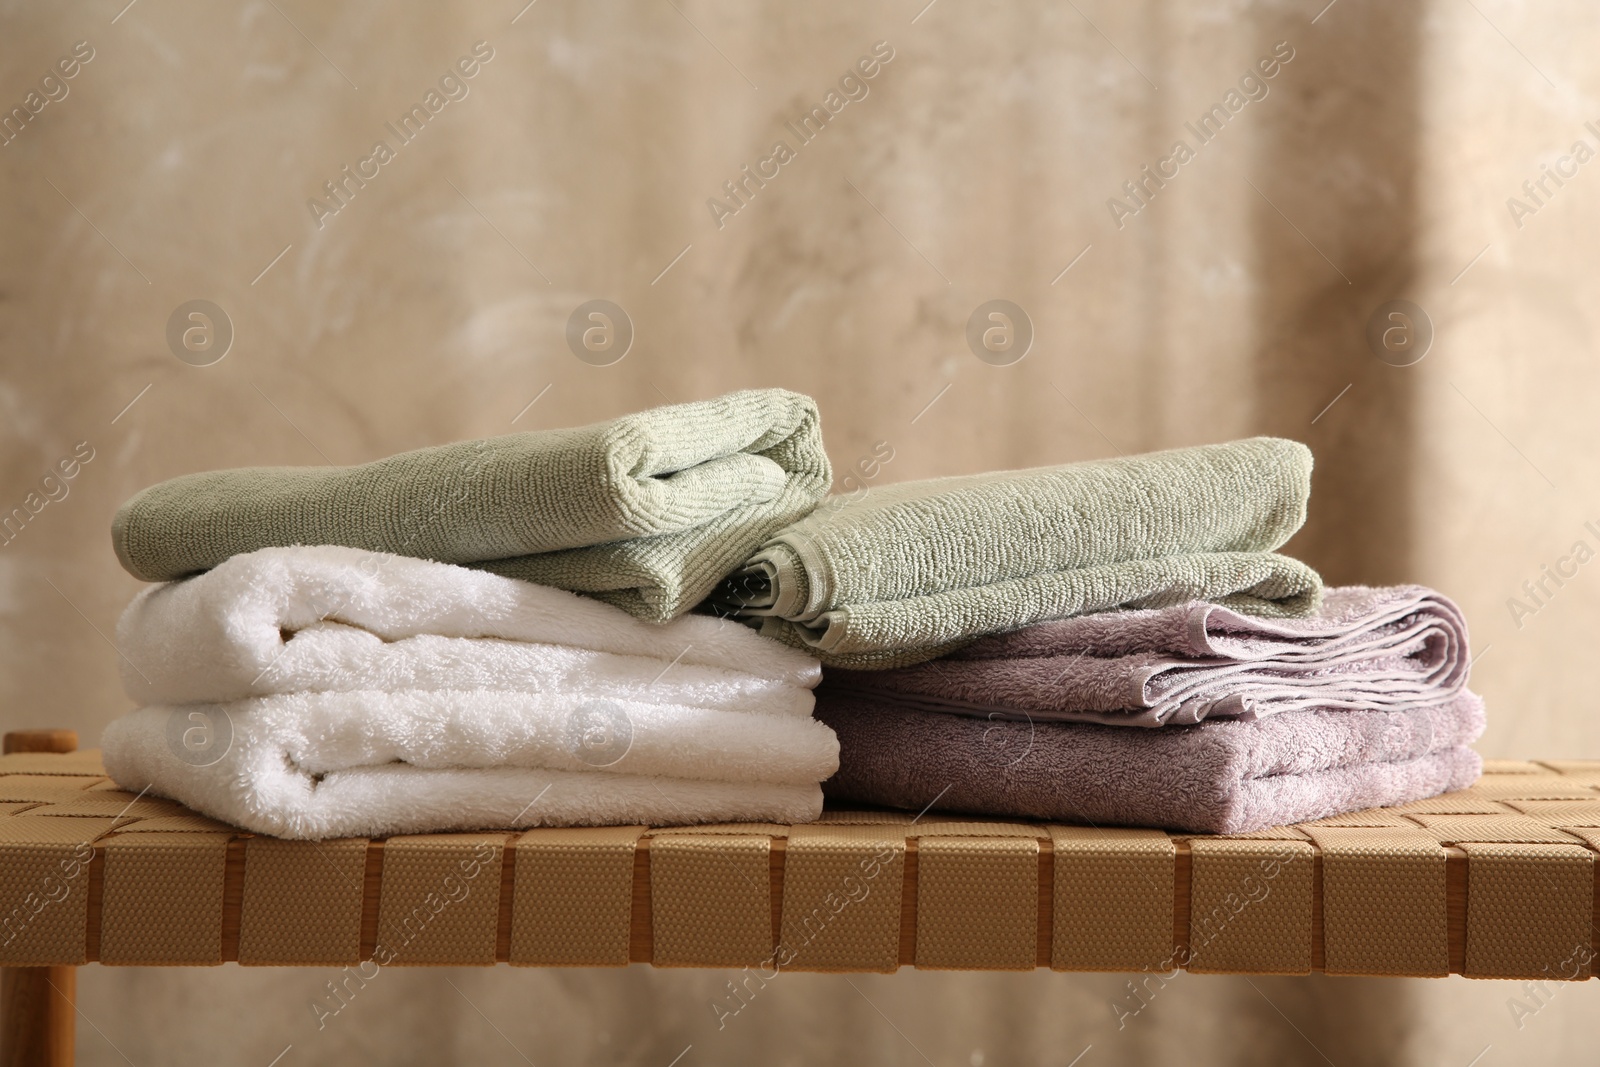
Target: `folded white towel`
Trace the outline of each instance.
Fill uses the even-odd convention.
[[[267,548],[230,559],[207,573],[139,593],[118,624],[125,689],[143,707],[108,726],[102,741],[107,772],[124,788],[150,790],[256,832],[310,838],[485,827],[746,820],[807,821],[820,813],[820,783],[839,765],[833,731],[811,718],[817,661],[734,622],[700,615],[651,624],[593,599],[452,565],[339,547]]]
[[[485,688],[545,692],[587,692],[673,704],[810,714],[809,689],[821,679],[817,660],[727,620],[689,615],[664,624],[647,622],[593,599],[473,569],[336,546],[270,548],[231,558],[207,573],[143,590],[126,609],[118,626],[124,688],[139,705],[229,701],[278,693],[379,689]]]
[[[176,721],[174,744],[183,746],[182,732],[193,722],[203,730],[247,732],[255,745],[270,744],[290,769],[310,777],[398,761],[424,768],[476,768],[512,766],[733,782],[807,784],[820,782],[838,769],[838,745],[831,729],[810,717],[780,716],[603,699],[579,700],[504,692],[444,690],[285,694],[227,703],[145,707],[118,721],[138,723],[126,728],[150,731]],[[108,768],[113,777],[125,728],[114,723],[103,740]],[[179,755],[208,760],[215,752],[183,751]]]
[[[545,826],[642,824],[671,825],[729,821],[808,822],[821,814],[820,785],[741,783],[588,771],[580,772],[513,767],[435,768],[394,761],[315,773],[294,763],[288,748],[298,730],[277,731],[273,716],[244,711],[192,727],[232,731],[220,760],[201,767],[179,756],[183,749],[172,741],[174,720],[168,709],[145,708],[114,721],[104,732],[103,757],[108,772],[124,789],[145,790],[180,801],[192,809],[258,833],[300,839]]]

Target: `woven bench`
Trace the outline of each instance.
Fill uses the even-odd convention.
[[[4,966],[0,1063],[71,1063],[76,965],[240,965],[352,967],[369,977],[382,965],[670,966],[831,971],[892,971],[905,964],[921,968],[1302,974],[1581,979],[1596,973],[1596,850],[1600,850],[1600,761],[1491,762],[1472,789],[1404,806],[1230,837],[832,809],[817,824],[591,828],[420,835],[313,843],[269,839],[218,823],[164,800],[118,791],[92,751],[77,752],[70,730],[7,735],[0,770],[0,966]]]

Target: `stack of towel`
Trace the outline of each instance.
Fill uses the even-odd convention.
[[[1317,612],[1305,618],[1265,619],[1200,601],[1159,609],[1115,611],[1050,623],[974,643],[946,658],[899,670],[831,672],[817,714],[837,731],[845,759],[828,788],[836,796],[919,809],[931,800],[956,809],[1061,821],[1157,826],[1201,832],[1241,832],[1409,801],[1469,785],[1482,765],[1468,745],[1485,729],[1483,703],[1465,686],[1467,637],[1461,614],[1448,599],[1420,587],[1328,589]]]
[[[831,798],[919,810],[940,809],[1071,822],[1147,825],[1200,832],[1239,832],[1421,798],[1471,783],[1482,765],[1468,744],[1484,730],[1483,703],[1466,689],[1467,633],[1460,611],[1446,598],[1420,587],[1327,589],[1309,566],[1275,552],[1305,521],[1312,455],[1294,441],[1257,439],[1061,467],[894,485],[819,510],[779,532],[717,592],[723,609],[760,621],[763,633],[818,654],[827,668],[816,714],[840,736],[841,770],[824,788]]]
[[[811,400],[767,389],[651,411],[594,427],[518,435],[409,453],[357,468],[221,470],[153,486],[123,506],[112,528],[117,554],[130,573],[162,584],[136,597],[120,624],[125,687],[141,708],[107,728],[103,749],[111,776],[256,831],[300,837],[617,822],[808,821],[829,797],[898,807],[1229,832],[1419,798],[1468,783],[1480,767],[1468,744],[1483,730],[1483,704],[1465,689],[1468,637],[1458,609],[1429,589],[1324,589],[1314,569],[1277,551],[1305,521],[1312,459],[1304,445],[1269,437],[1048,468],[904,483],[823,502],[831,477]]]
[[[119,558],[134,575],[166,583],[138,594],[118,626],[125,688],[141,708],[108,726],[102,742],[107,770],[124,788],[152,791],[257,832],[303,838],[543,825],[814,819],[822,810],[819,783],[838,766],[833,733],[811,718],[817,661],[725,619],[683,615],[776,529],[815,506],[832,479],[810,399],[769,389],[659,410],[584,429],[529,433],[414,452],[353,469],[244,469],[187,476],[149,488],[122,507],[112,530]]]

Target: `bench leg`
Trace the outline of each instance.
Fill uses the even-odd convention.
[[[74,1060],[76,968],[67,966],[3,968],[0,972],[0,1067],[70,1067]]]
[[[74,1062],[76,967],[67,966],[0,968],[0,1067],[69,1067]],[[76,733],[68,730],[10,732],[4,736],[3,752],[70,752],[77,749]]]

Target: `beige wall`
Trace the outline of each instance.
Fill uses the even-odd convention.
[[[1337,582],[1425,580],[1462,601],[1483,654],[1474,679],[1491,703],[1485,754],[1600,756],[1600,722],[1584,693],[1600,601],[1600,563],[1585,567],[1519,628],[1505,603],[1597,521],[1595,231],[1600,222],[1600,160],[1585,166],[1518,229],[1504,202],[1600,118],[1596,15],[1584,3],[1451,2],[1267,2],[1015,4],[899,4],[573,3],[446,5],[421,18],[379,4],[109,2],[72,7],[0,4],[0,104],[9,109],[80,39],[95,55],[0,156],[0,509],[22,503],[49,467],[87,440],[96,458],[0,552],[3,726],[75,725],[89,741],[124,707],[108,637],[136,584],[115,566],[106,527],[118,502],[150,481],[229,464],[356,462],[427,443],[584,421],[750,385],[782,384],[817,396],[840,473],[881,439],[895,446],[886,480],[1031,465],[1267,432],[1305,439],[1318,453],[1312,521],[1292,546]],[[285,1064],[380,1052],[388,1062],[523,1062],[585,1062],[700,1063],[817,1062],[1065,1063],[1092,1042],[1085,1065],[1157,1060],[1450,1063],[1555,1061],[1588,1049],[1597,991],[1567,988],[1518,1031],[1502,983],[1180,978],[1120,1033],[1112,1018],[1121,976],[905,974],[854,979],[788,974],[720,1034],[706,1005],[728,975],[684,972],[391,972],[320,1034],[307,1004],[328,973],[219,971],[84,970],[81,1062],[265,1063],[292,1042]],[[719,230],[704,202],[770,143],[880,39],[896,52],[869,89]],[[1121,230],[1105,202],[1281,40],[1296,57]],[[305,204],[480,39],[495,58],[320,230]],[[595,296],[622,303],[638,330],[628,357],[603,369],[577,361],[562,340],[568,313]],[[979,363],[962,339],[968,314],[995,296],[1023,305],[1038,335],[1028,358],[1008,368]],[[1412,368],[1379,364],[1362,339],[1372,309],[1399,296],[1424,306],[1437,329],[1432,351]],[[237,334],[221,363],[190,367],[169,353],[163,330],[174,307],[199,297],[223,306]]]

